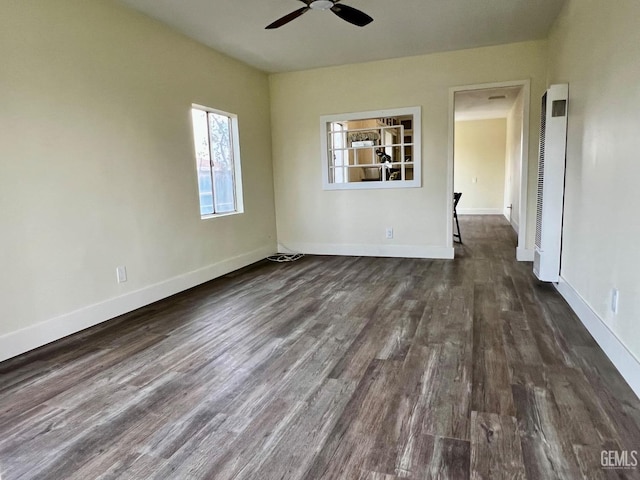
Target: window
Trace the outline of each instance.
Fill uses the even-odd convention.
[[[346,183],[348,176],[348,156],[345,148],[347,144],[345,127],[342,123],[334,122],[331,126],[331,131],[335,133],[332,137],[332,145],[333,165],[334,167],[332,171],[333,177],[335,183]]]
[[[420,139],[421,127],[421,107],[411,107],[398,109],[321,116],[321,135],[323,170],[323,187],[328,190],[339,189],[387,188],[419,187],[421,183],[421,143]]]
[[[213,216],[242,212],[242,200],[239,147],[237,116],[232,114],[194,105],[191,112],[192,117],[201,218],[207,218]]]

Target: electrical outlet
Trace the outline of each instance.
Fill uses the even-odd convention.
[[[611,303],[610,307],[613,314],[617,314],[618,312],[619,297],[619,293],[618,289],[614,288],[613,288],[611,292]]]
[[[393,228],[391,227],[387,227],[385,231],[385,235],[386,239],[393,239]]]
[[[124,266],[118,266],[116,269],[117,281],[118,283],[122,283],[127,281],[127,276],[126,267]]]
[[[477,177],[472,177],[472,183],[475,183],[473,184],[477,183]]]

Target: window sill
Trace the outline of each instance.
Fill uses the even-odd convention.
[[[224,217],[227,217],[237,215],[244,213],[243,211],[233,211],[235,212],[231,212],[216,214],[201,215],[201,220],[206,220]]]
[[[420,180],[406,180],[404,181],[367,181],[343,183],[323,183],[323,190],[350,190],[373,189],[391,189],[414,188],[421,188]]]

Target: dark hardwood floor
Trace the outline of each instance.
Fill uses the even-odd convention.
[[[640,478],[640,470],[605,470],[600,466],[601,450],[640,450],[640,403],[554,288],[534,280],[530,263],[514,262],[515,235],[502,217],[460,217],[464,246],[457,246],[456,261],[308,256],[292,264],[260,263],[17,358],[0,364],[0,479],[385,479],[577,479]]]

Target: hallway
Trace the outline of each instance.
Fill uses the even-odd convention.
[[[464,245],[457,245],[455,261],[384,258],[308,256],[290,265],[262,262],[6,362],[0,363],[0,474],[2,480],[25,479],[346,479],[389,480],[405,478],[563,479],[640,478],[640,470],[602,470],[601,450],[637,450],[640,446],[640,403],[554,288],[534,280],[530,263],[515,262],[515,234],[503,216],[460,216]]]

